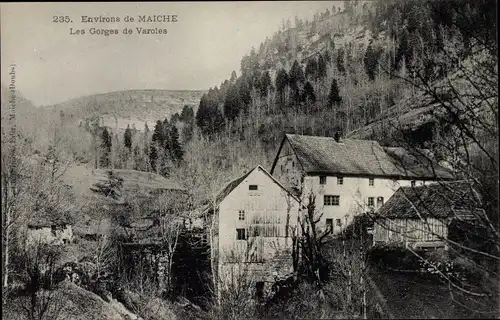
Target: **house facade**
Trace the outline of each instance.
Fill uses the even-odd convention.
[[[306,203],[309,195],[314,194],[317,213],[322,215],[319,226],[331,228],[335,234],[339,232],[352,221],[353,217],[362,213],[379,209],[396,191],[400,187],[405,186],[414,187],[429,184],[439,180],[448,180],[454,177],[443,168],[433,163],[425,163],[426,159],[419,164],[401,148],[382,148],[376,141],[343,139],[328,137],[309,136],[290,134],[286,134],[282,141],[270,173],[287,188],[292,191]]]
[[[408,246],[415,248],[447,248],[447,240],[454,222],[468,222],[468,226],[473,227],[476,222],[482,220],[485,216],[484,211],[480,207],[480,198],[471,187],[470,183],[462,181],[442,182],[430,185],[415,187],[400,187],[383,207],[374,214],[375,220],[373,232],[374,245],[387,244],[394,244]],[[463,230],[458,232],[463,234]]]
[[[293,274],[292,253],[292,236],[298,233],[297,226],[299,211],[299,200],[289,192],[261,166],[257,166],[241,177],[229,183],[219,194],[216,201],[216,222],[217,230],[214,243],[217,249],[213,251],[216,255],[219,289],[227,288],[252,283],[258,287],[261,291],[265,290],[265,284],[274,282],[275,278],[284,278]]]
[[[27,229],[27,237],[26,241],[28,246],[40,244],[59,245],[68,244],[73,242],[73,232],[72,225],[64,223],[57,224],[55,223],[50,224],[30,223]]]

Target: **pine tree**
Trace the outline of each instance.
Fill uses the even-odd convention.
[[[375,80],[375,76],[377,71],[378,65],[379,53],[374,50],[371,42],[367,47],[364,58],[364,62],[365,70],[368,76],[371,81]]]
[[[129,125],[128,124],[126,131],[125,129],[124,138],[124,143],[125,147],[129,149],[129,151],[131,151],[132,145],[132,130],[131,130]]]
[[[287,88],[289,82],[288,78],[289,78],[287,73],[284,69],[280,69],[277,74],[277,76],[275,82],[275,86],[278,93],[280,97],[280,101],[283,105],[285,102],[285,94],[286,86]]]
[[[164,126],[161,120],[157,120],[153,133],[151,141],[149,148],[149,153],[150,163],[151,167],[154,172],[160,172],[164,164],[163,161],[164,157],[159,155],[164,153],[164,149],[166,140]],[[167,119],[164,120],[168,123]]]
[[[321,54],[320,53],[318,60],[318,76],[317,74],[318,79],[324,79],[327,75],[327,62],[325,57]],[[326,53],[325,54],[326,56]]]
[[[312,58],[308,60],[306,67],[305,73],[308,78],[314,81],[315,81],[317,76],[318,70],[318,64],[315,58]]]
[[[338,85],[336,79],[332,79],[332,81],[330,91],[328,98],[330,106],[331,105],[336,105],[338,106],[342,100],[342,97],[340,97]]]
[[[302,68],[297,61],[298,60],[295,60],[290,70],[289,77],[289,82],[291,86],[294,86],[298,84],[303,84],[305,81],[305,76]]]
[[[209,121],[209,112],[208,99],[207,94],[205,94],[201,97],[199,107],[196,114],[196,122],[197,126],[201,129],[202,133],[206,133],[207,128]]]
[[[152,142],[157,142],[159,146],[164,145],[164,143],[165,139],[163,125],[161,121],[159,120],[158,120],[155,126],[152,137]]]
[[[179,112],[178,114],[177,112],[172,115],[170,120],[170,124],[174,125],[181,120],[180,117]]]
[[[408,67],[412,64],[413,60],[413,51],[410,45],[409,40],[409,36],[408,29],[404,28],[401,35],[396,53],[395,59],[396,67],[399,71],[401,61],[404,59]]]
[[[238,88],[244,111],[248,111],[247,108],[248,106],[251,102],[251,93],[252,81],[253,81],[251,77],[244,77],[246,78],[241,78],[237,81],[236,85]]]
[[[228,90],[224,103],[224,115],[227,119],[232,120],[233,120],[239,115],[240,109],[243,103],[240,97],[240,94],[237,85],[232,85]]]
[[[181,113],[180,118],[184,125],[182,128],[182,139],[183,143],[185,143],[191,140],[193,134],[194,120],[194,113],[193,109],[189,106],[185,105]]]
[[[231,85],[232,84],[236,83],[237,77],[236,72],[233,70],[231,74],[230,81]]]
[[[199,128],[204,135],[210,135],[214,133],[218,132],[223,128],[224,120],[221,111],[219,110],[218,101],[216,101],[211,97],[207,94],[206,94],[201,97],[200,104],[196,116],[196,123]]]
[[[338,50],[337,57],[337,68],[338,70],[341,74],[345,75],[346,72],[344,64],[344,50],[343,48],[339,48]]]
[[[165,149],[166,149],[169,147],[170,143],[170,128],[173,124],[169,122],[167,118],[165,118],[162,124],[163,141],[162,142],[160,145]]]
[[[303,98],[302,100],[306,102],[310,102],[314,103],[316,100],[316,96],[314,92],[314,89],[312,85],[309,81],[307,81],[304,87]]]
[[[300,100],[301,93],[303,85],[305,81],[305,76],[302,67],[298,64],[297,60],[295,60],[290,71],[289,76],[289,83],[294,99],[294,101],[298,103]]]
[[[194,112],[192,108],[193,107],[187,106],[189,105],[184,105],[183,109],[180,115],[180,120],[185,123],[189,123],[193,120],[194,116]]]
[[[133,170],[137,170],[142,171],[146,169],[142,168],[142,164],[141,151],[138,145],[135,145],[133,149],[132,157],[133,161],[132,162],[132,166],[131,166]]]
[[[152,143],[151,142],[149,154],[150,166],[153,172],[156,172],[157,168],[158,151],[154,144]]]
[[[262,73],[260,81],[260,90],[261,96],[266,97],[267,97],[268,93],[268,90],[271,84],[271,80],[270,75],[268,70],[267,70],[263,73]]]
[[[110,161],[112,142],[111,137],[108,132],[106,128],[102,128],[101,141],[101,150],[100,165],[102,168],[106,168],[110,166],[111,162]]]
[[[170,129],[169,133],[170,151],[170,155],[174,163],[178,163],[182,161],[184,152],[179,141],[179,135],[178,130],[175,126],[171,126]]]
[[[142,135],[142,137],[140,149],[140,156],[136,158],[136,163],[140,163],[141,164],[144,171],[150,172],[151,170],[149,158],[150,148],[150,131],[149,127],[145,121],[144,126],[144,131]]]

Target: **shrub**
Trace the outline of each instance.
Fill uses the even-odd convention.
[[[392,245],[388,245],[386,246],[377,246],[372,248],[368,251],[367,256],[369,263],[376,266],[389,268],[393,269],[408,270],[417,270],[420,265],[420,259],[414,254],[409,250],[402,246]]]

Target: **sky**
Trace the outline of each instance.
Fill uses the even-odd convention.
[[[304,19],[311,19],[314,13],[341,6],[341,1],[281,1],[277,2],[205,2],[147,3],[1,3],[1,66],[15,65],[18,90],[36,105],[47,105],[86,95],[120,90],[137,89],[206,90],[229,78],[233,69],[239,74],[240,61],[243,55],[248,54],[253,46],[257,49],[267,36],[271,37],[279,28],[283,19],[289,19],[293,23],[295,16]],[[177,22],[146,23],[137,21],[139,15],[177,15]],[[109,23],[82,23],[82,16],[99,17],[119,17],[121,22]],[[167,34],[138,35],[136,27],[167,29]],[[119,35],[89,35],[91,28],[102,29],[118,29]],[[3,66],[1,78],[3,85],[10,80],[8,72]],[[69,16],[70,22],[54,22],[54,16]],[[126,15],[136,18],[134,22],[123,22]],[[123,34],[123,28],[132,28],[133,34]],[[85,29],[86,34],[74,35],[77,29]]]

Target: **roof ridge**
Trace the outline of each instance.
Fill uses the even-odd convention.
[[[226,184],[224,188],[217,194],[216,199],[217,204],[224,198],[228,196],[235,188],[239,186],[244,179],[257,169],[260,169],[276,183],[281,188],[291,195],[295,200],[300,201],[288,190],[275,178],[261,165],[257,165],[250,170],[246,173],[239,177],[232,180]]]
[[[418,189],[423,188],[436,187],[444,185],[457,184],[469,184],[469,181],[465,180],[438,180],[434,183],[427,184],[423,185],[411,186],[401,186],[400,189]],[[414,179],[417,180],[419,179]]]
[[[343,138],[339,141],[330,136],[324,136],[304,135],[292,133],[286,133],[281,143],[271,169],[273,173],[285,142],[288,142],[303,170],[308,173],[336,173],[357,175],[390,177],[398,179],[422,179],[426,180],[445,179],[453,179],[452,173],[438,164],[429,169],[426,163],[421,164],[416,161],[410,161],[411,157],[407,156],[408,151],[400,146],[392,150],[381,145],[379,141]],[[398,149],[404,151],[402,155]]]
[[[298,134],[290,133],[286,133],[285,136],[294,136],[312,138],[316,138],[333,139],[335,142],[335,138],[331,136],[324,136],[310,135]],[[380,144],[377,140],[361,139],[345,138],[341,138],[340,143],[343,141],[365,141],[372,142],[376,143],[380,145]]]

